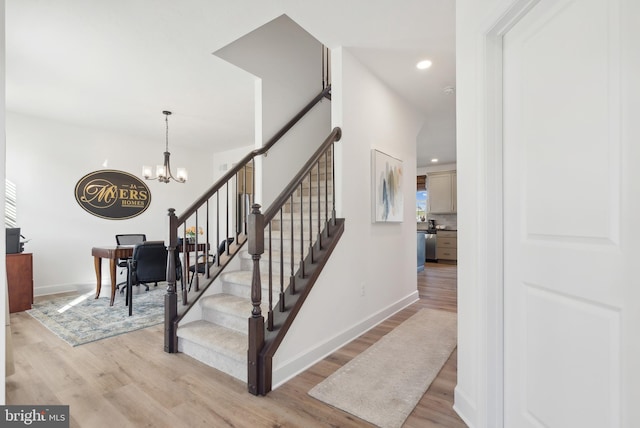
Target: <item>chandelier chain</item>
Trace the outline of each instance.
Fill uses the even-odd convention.
[[[151,167],[147,166],[143,166],[143,175],[146,180],[157,180],[163,183],[168,183],[172,180],[182,183],[187,182],[187,172],[185,168],[177,168],[177,176],[174,177],[170,167],[170,155],[168,147],[168,116],[172,114],[171,111],[165,111],[161,112],[165,115],[165,148],[163,165],[157,165],[155,175],[153,175]]]
[[[165,115],[166,129],[165,135],[166,137],[166,146],[165,151],[168,152],[168,114]]]

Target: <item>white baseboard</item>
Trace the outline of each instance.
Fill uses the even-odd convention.
[[[56,294],[72,292],[76,292],[83,293],[93,290],[95,291],[96,287],[95,283],[90,284],[84,283],[76,284],[58,284],[35,287],[34,290],[34,297],[51,295]],[[111,286],[109,282],[108,284],[101,285],[101,295],[104,295],[106,289],[106,295],[109,295]]]
[[[351,341],[374,327],[391,316],[419,300],[418,290],[381,310],[315,347],[284,362],[278,367],[273,369],[272,378],[272,389],[275,389],[311,366],[345,345]]]
[[[477,426],[471,422],[475,420],[474,414],[476,416],[476,408],[464,393],[463,394],[457,386],[454,390],[454,402],[453,409],[464,422],[468,427],[472,428]]]

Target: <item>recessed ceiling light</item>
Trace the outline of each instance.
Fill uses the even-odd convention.
[[[430,60],[423,60],[419,62],[416,65],[417,68],[422,70],[427,69],[430,67],[431,67],[432,63]]]
[[[434,158],[432,159],[431,160],[432,163],[437,163],[438,161],[438,159],[436,158]]]

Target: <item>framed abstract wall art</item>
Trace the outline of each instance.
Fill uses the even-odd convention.
[[[373,212],[372,213],[374,222],[403,222],[403,190],[402,186],[403,178],[403,170],[402,161],[377,150],[372,149],[372,174],[373,178],[372,189]]]

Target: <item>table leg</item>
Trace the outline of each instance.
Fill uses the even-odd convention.
[[[116,292],[116,259],[110,259],[110,268],[111,290],[111,297],[110,306],[113,306],[115,298]]]
[[[95,299],[98,299],[100,294],[101,288],[101,279],[102,275],[101,273],[102,261],[101,257],[94,256],[94,264],[96,276],[97,285],[96,286],[96,294]]]

